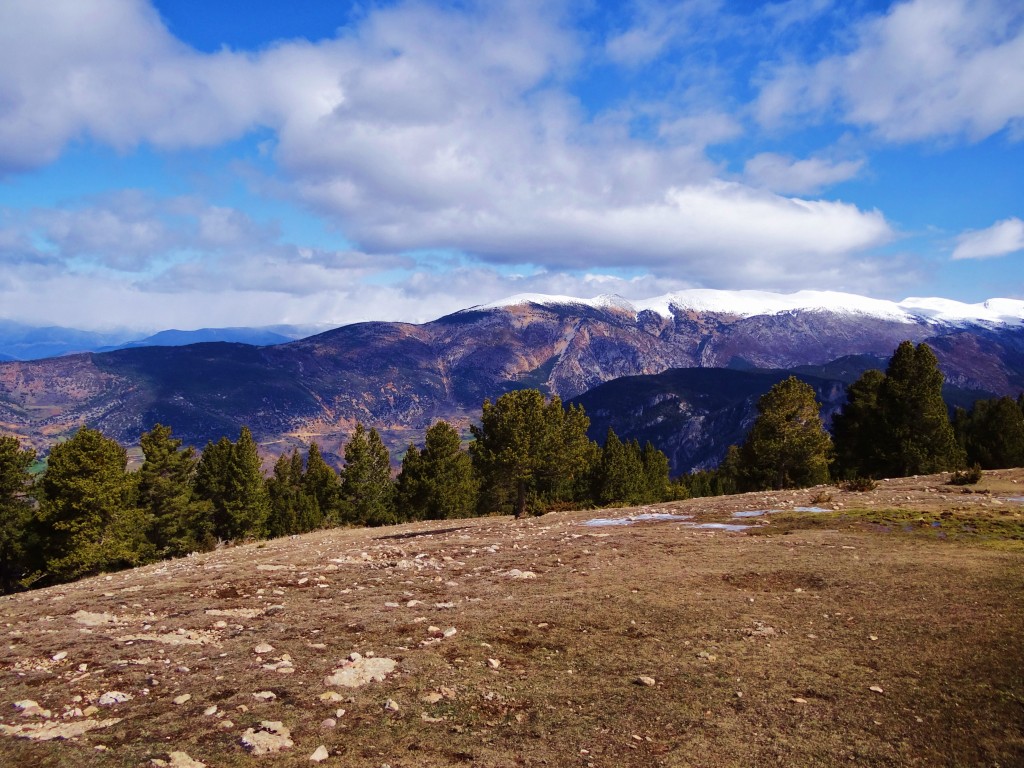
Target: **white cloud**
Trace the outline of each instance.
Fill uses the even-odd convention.
[[[760,153],[747,161],[744,168],[744,177],[754,185],[785,194],[807,194],[816,193],[829,186],[856,177],[863,166],[863,160],[833,161],[818,157],[814,157],[800,160],[774,153]]]
[[[255,53],[199,53],[173,38],[144,0],[13,0],[0,4],[0,172],[49,163],[70,142],[85,138],[127,151],[146,143],[162,148],[214,146],[258,128],[270,131],[269,151],[282,178],[276,184],[335,222],[362,251],[384,255],[426,248],[450,249],[500,264],[534,263],[566,271],[638,266],[656,275],[742,287],[807,286],[860,270],[861,253],[893,237],[882,214],[831,200],[807,201],[718,180],[719,170],[704,154],[705,145],[736,136],[740,127],[726,114],[706,108],[664,116],[663,143],[634,139],[621,125],[588,119],[565,85],[582,53],[577,35],[562,24],[559,8],[543,2],[488,3],[435,7],[412,2],[376,9],[334,39],[316,43],[290,40]],[[36,225],[63,255],[85,255],[116,271],[156,272],[163,290],[201,290],[202,281],[222,281],[224,291],[279,289],[297,296],[370,274],[327,263],[335,256],[279,244],[274,230],[262,230],[239,213],[194,202],[192,209],[134,210],[123,201],[39,214]],[[788,192],[812,191],[852,168],[804,160],[772,170]],[[689,20],[705,17],[718,3],[697,1],[673,11],[674,35],[686,37]],[[173,254],[187,248],[202,255],[183,260]]]
[[[1002,256],[1024,250],[1024,221],[1014,216],[997,222],[987,229],[965,232],[956,239],[958,243],[952,254],[952,259],[981,259]]]
[[[1020,4],[986,0],[913,0],[896,4],[884,15],[859,24],[855,48],[848,53],[828,57],[812,65],[788,63],[777,67],[766,77],[755,107],[760,122],[770,126],[835,111],[844,122],[869,128],[887,140],[905,141],[939,137],[961,137],[976,141],[1019,124],[1024,115],[1024,8]]]

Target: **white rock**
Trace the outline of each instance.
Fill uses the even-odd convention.
[[[253,650],[255,654],[261,655],[265,655],[271,653],[275,650],[273,646],[269,644],[264,642],[259,644],[255,646]]]
[[[396,713],[400,711],[400,707],[398,703],[392,699],[388,699],[385,703],[384,708],[386,711]]]
[[[218,705],[212,705],[203,710],[203,715],[208,717],[215,715],[218,711]]]
[[[386,676],[394,671],[397,665],[395,660],[384,657],[377,658],[361,658],[347,662],[341,667],[337,669],[329,676],[325,678],[325,685],[332,686],[354,688],[363,686],[371,682],[379,682],[384,680]]]
[[[261,721],[260,730],[249,728],[243,734],[240,741],[244,747],[254,755],[259,755],[279,752],[292,747],[294,743],[290,737],[290,730],[279,721]]]
[[[60,651],[51,657],[53,661],[59,662],[68,657],[68,652],[64,651]]]
[[[192,697],[191,694],[186,693],[178,696],[173,699],[173,703],[176,705],[181,705],[186,703],[191,700]]]
[[[276,694],[270,691],[262,691],[260,692],[256,692],[252,694],[253,698],[264,701],[270,701],[276,699]]]
[[[495,670],[500,668],[501,664],[500,660],[493,658],[488,658],[487,663],[488,667]]]
[[[168,760],[163,760],[155,758],[150,761],[153,766],[171,768],[206,768],[206,764],[191,758],[187,753],[180,751],[169,752]]]
[[[457,629],[453,627],[444,630],[442,634],[444,638],[448,638],[452,637],[457,633]]]
[[[641,676],[636,678],[635,682],[640,685],[651,687],[656,685],[656,681],[654,678],[647,676]]]
[[[310,756],[308,760],[318,763],[328,759],[329,753],[324,745],[320,745]]]
[[[110,691],[101,695],[97,703],[101,706],[111,706],[131,700],[133,696],[129,694],[117,691]]]

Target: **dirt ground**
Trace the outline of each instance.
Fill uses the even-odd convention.
[[[556,513],[522,521],[500,518],[430,522],[367,530],[338,530],[232,548],[0,599],[0,765],[11,766],[206,766],[294,765],[383,766],[990,766],[1024,766],[1024,470],[993,472],[966,492],[937,476],[883,482],[873,492],[851,493],[832,487],[676,502],[643,508]],[[345,688],[346,678],[375,671],[380,679]],[[242,740],[282,751],[256,756]],[[741,530],[701,527],[707,524],[752,526]]]

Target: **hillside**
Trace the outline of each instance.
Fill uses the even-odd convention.
[[[21,363],[0,363],[0,429],[40,449],[84,422],[129,445],[157,421],[173,426],[177,435],[198,446],[249,425],[270,455],[317,440],[329,455],[339,455],[357,420],[378,428],[393,451],[417,440],[434,420],[444,417],[464,429],[478,415],[482,401],[516,388],[533,387],[569,399],[622,376],[650,375],[677,368],[783,369],[824,365],[851,355],[886,358],[902,340],[927,341],[935,348],[950,385],[984,394],[1017,394],[1024,383],[1024,330],[1019,322],[954,322],[928,317],[815,308],[752,315],[727,306],[707,311],[672,303],[652,309],[611,301],[593,305],[571,301],[521,301],[463,311],[420,325],[400,323],[359,323],[284,345],[260,347],[223,343],[124,350]]]
[[[0,599],[7,649],[0,661],[0,764],[41,766],[111,766],[170,765],[245,766],[259,763],[243,743],[284,746],[272,765],[307,765],[311,755],[325,756],[327,765],[405,766],[678,765],[1020,765],[1024,759],[1024,651],[1017,639],[1024,617],[1024,527],[1019,498],[1024,469],[989,473],[976,494],[943,484],[944,476],[886,481],[875,492],[856,494],[825,488],[678,502],[650,508],[557,513],[522,521],[494,518],[419,523],[384,529],[335,530],[234,548]],[[356,685],[374,671],[381,680]]]

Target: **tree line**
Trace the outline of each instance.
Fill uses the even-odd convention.
[[[5,592],[60,582],[213,548],[217,543],[293,535],[336,526],[375,526],[414,520],[459,518],[487,514],[526,515],[556,509],[653,503],[673,499],[955,470],[973,464],[985,469],[1024,465],[1024,397],[983,400],[950,416],[942,397],[943,377],[932,349],[906,341],[896,349],[885,371],[869,370],[847,388],[847,400],[826,431],[813,388],[793,376],[777,384],[759,399],[757,416],[743,444],[731,446],[719,467],[670,480],[667,456],[652,445],[622,440],[610,429],[602,446],[588,438],[589,419],[580,405],[565,406],[535,390],[518,390],[486,402],[466,448],[456,427],[441,420],[427,429],[422,447],[409,445],[396,478],[392,476],[391,457],[378,432],[358,423],[344,448],[344,465],[336,470],[313,442],[304,457],[297,449],[278,458],[269,477],[264,476],[255,439],[245,426],[235,442],[225,437],[197,452],[173,437],[171,427],[157,425],[141,437],[142,467],[130,473],[126,449],[94,429],[84,428],[50,450],[46,471],[34,482],[29,470],[37,457],[12,437],[0,437],[0,587]]]
[[[758,401],[758,415],[744,443],[731,447],[719,468],[683,476],[676,481],[689,496],[703,496],[761,490],[806,487],[832,481],[847,482],[960,470],[968,466],[989,469],[1024,466],[1024,395],[1016,401],[1008,397],[976,401],[971,410],[957,408],[952,420],[942,396],[943,377],[935,354],[926,343],[915,346],[908,340],[897,347],[885,371],[869,370],[848,386],[846,404],[832,417],[831,434],[824,427],[813,388],[792,376],[776,385]]]
[[[653,446],[621,441],[610,429],[604,447],[588,439],[589,419],[581,406],[564,407],[558,397],[548,400],[537,390],[519,390],[486,402],[467,449],[457,428],[441,420],[426,431],[423,447],[409,445],[396,478],[392,476],[391,457],[378,432],[358,423],[344,448],[344,464],[339,470],[329,464],[315,442],[303,457],[298,448],[279,457],[267,478],[251,431],[244,426],[236,440],[209,442],[200,454],[174,437],[170,427],[158,424],[139,439],[144,459],[138,471],[128,471],[127,449],[88,426],[50,449],[45,471],[35,481],[29,471],[37,456],[12,437],[0,437],[0,587],[5,592],[66,581],[213,548],[219,543],[294,535],[336,526],[375,526],[415,520],[455,518],[497,513],[521,516],[562,507],[649,503],[666,500],[672,491],[667,457]]]

